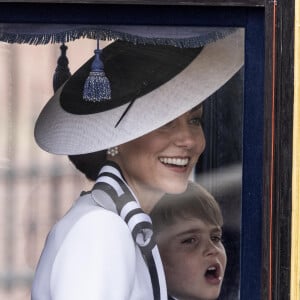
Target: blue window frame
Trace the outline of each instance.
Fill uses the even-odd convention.
[[[264,121],[264,61],[265,53],[264,44],[265,40],[264,25],[264,9],[260,7],[218,7],[192,6],[116,5],[78,4],[40,4],[36,3],[28,4],[0,3],[0,22],[19,23],[23,22],[38,23],[59,23],[120,24],[136,25],[140,24],[163,25],[221,26],[240,27],[245,27],[245,56],[244,79],[243,154],[242,212],[241,221],[242,228],[241,235],[241,270],[240,291],[242,300],[250,299],[255,300],[261,299],[262,283],[261,285],[262,255],[262,219],[263,197],[263,143]]]

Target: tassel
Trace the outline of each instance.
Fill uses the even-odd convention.
[[[109,81],[104,72],[104,67],[103,63],[100,58],[101,52],[99,48],[99,40],[97,40],[97,48],[94,52],[95,54],[95,58],[92,64],[91,70],[89,75],[84,84],[83,99],[87,101],[98,102],[111,99],[111,92],[110,85]]]
[[[55,70],[55,72],[53,76],[53,88],[54,92],[67,80],[72,76],[68,67],[69,62],[67,56],[66,57],[66,52],[68,48],[65,44],[62,44],[60,47],[61,51],[61,55],[58,59],[57,62],[57,66]]]

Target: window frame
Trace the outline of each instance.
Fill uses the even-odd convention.
[[[100,6],[113,15],[108,17],[102,16],[102,21],[109,23],[115,22],[114,14],[119,18],[125,8],[133,14],[143,10],[145,22],[159,23],[160,17],[153,18],[157,5],[164,9],[172,9],[174,13],[182,7],[199,7],[218,12],[221,16],[223,10],[247,10],[250,20],[264,25],[264,92],[263,99],[264,113],[263,118],[262,171],[261,236],[261,252],[260,295],[261,299],[285,299],[290,288],[291,228],[292,188],[292,142],[294,89],[293,85],[294,37],[294,0],[280,0],[276,1],[258,0],[234,0],[228,1],[212,0],[208,1],[194,0],[171,0],[167,1],[147,0],[142,1],[110,0],[112,1],[90,0],[78,1],[70,0],[54,1],[50,0],[44,1],[27,0],[23,1],[0,1],[0,22],[58,22],[63,21],[69,23],[73,20],[86,22],[77,18],[78,15],[65,16],[68,9],[78,12],[76,8],[85,5],[86,11],[93,6]],[[258,20],[250,19],[252,14],[259,10],[263,12]],[[54,4],[58,13],[47,15],[49,7],[53,7]],[[244,280],[242,287],[250,292],[251,286]],[[253,299],[246,291],[242,296],[242,300]],[[133,22],[124,15],[121,22],[126,24]],[[179,16],[174,14],[172,23]],[[42,12],[42,14],[36,14],[36,10]]]

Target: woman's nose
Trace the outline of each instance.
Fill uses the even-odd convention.
[[[202,130],[202,128],[198,128],[198,130],[197,130],[188,124],[187,124],[183,122],[179,122],[178,127],[177,125],[175,129],[174,127],[174,142],[176,146],[181,147],[185,147],[189,149],[195,146],[200,146],[198,147],[204,150],[205,145],[205,141],[204,134]]]

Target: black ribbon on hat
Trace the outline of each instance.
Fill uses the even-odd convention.
[[[105,67],[105,73],[110,83],[111,93],[111,101],[83,101],[84,84],[89,74],[95,57],[93,57],[77,70],[66,83],[63,88],[60,95],[60,102],[63,109],[72,114],[81,115],[92,114],[106,111],[125,104],[132,104],[134,100],[154,90],[174,77],[190,64],[193,59],[199,54],[202,48],[179,48],[171,46],[159,45],[145,45],[139,44],[135,45],[129,42],[121,41],[115,41],[103,49],[101,55],[103,63]]]

